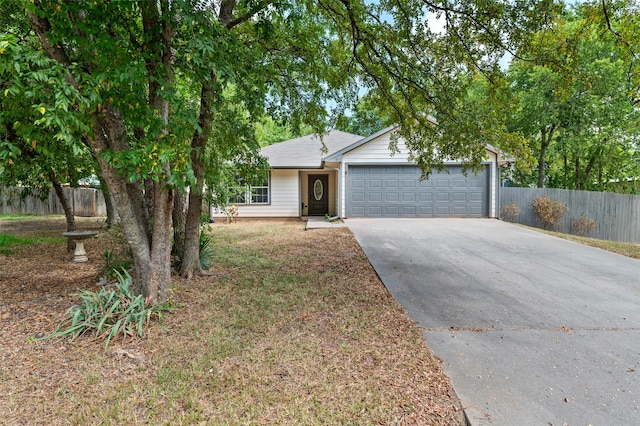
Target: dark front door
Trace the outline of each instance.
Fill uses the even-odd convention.
[[[328,175],[309,175],[308,179],[309,183],[309,188],[308,192],[309,196],[308,205],[308,213],[310,216],[317,215],[323,215],[328,214]]]

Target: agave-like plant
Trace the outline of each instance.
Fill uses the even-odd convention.
[[[212,243],[213,239],[211,235],[206,232],[201,232],[199,242],[199,258],[202,269],[209,269],[211,265],[211,259],[213,255],[213,248]]]
[[[117,282],[112,288],[103,287],[99,292],[83,290],[78,294],[80,302],[67,310],[65,314],[66,319],[62,321],[54,332],[43,338],[65,338],[70,337],[72,341],[83,334],[92,333],[97,337],[105,339],[105,350],[111,341],[118,336],[126,337],[135,336],[144,337],[144,327],[153,319],[161,320],[164,312],[171,310],[171,306],[167,304],[156,306],[148,306],[142,295],[134,295],[132,284],[132,278],[128,271],[121,272],[115,271]]]

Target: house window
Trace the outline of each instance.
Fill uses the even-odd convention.
[[[320,179],[316,179],[316,180],[313,187],[314,193],[314,197],[316,201],[320,201],[322,199],[324,192],[324,190],[322,182]]]
[[[269,192],[270,175],[267,171],[262,179],[256,180],[253,184],[249,184],[243,179],[238,179],[237,184],[234,188],[233,195],[230,199],[229,204],[269,204],[269,198],[270,190]]]

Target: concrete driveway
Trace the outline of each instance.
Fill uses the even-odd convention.
[[[427,345],[440,359],[467,411],[471,425],[627,425],[640,423],[640,261],[574,243],[496,220],[452,219],[348,219],[348,224],[385,285],[410,316],[423,328]]]

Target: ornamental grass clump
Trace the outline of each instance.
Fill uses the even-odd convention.
[[[539,196],[533,202],[532,206],[538,217],[541,224],[545,230],[555,230],[560,222],[568,210],[567,204],[559,200],[553,199],[547,196]]]
[[[79,293],[80,302],[67,310],[65,314],[67,319],[62,322],[54,332],[44,338],[65,338],[70,337],[72,341],[83,334],[92,334],[96,337],[105,339],[105,350],[111,341],[118,336],[126,337],[133,336],[144,337],[144,328],[153,319],[161,320],[163,313],[171,309],[168,304],[156,306],[148,306],[142,295],[135,295],[132,286],[132,277],[126,270],[121,273],[116,271],[117,283],[111,288],[104,287],[98,292],[83,290]]]

